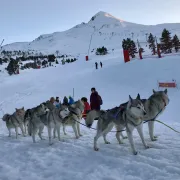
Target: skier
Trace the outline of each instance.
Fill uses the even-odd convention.
[[[96,69],[98,69],[98,63],[96,61],[95,64]]]
[[[102,69],[102,62],[100,62],[100,65]]]

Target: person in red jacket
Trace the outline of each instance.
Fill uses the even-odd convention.
[[[86,121],[86,117],[88,113],[91,109],[91,108],[88,102],[86,97],[84,97],[80,99],[82,100],[80,101],[83,101],[85,106],[84,111],[82,114],[83,115],[82,118],[84,118]]]

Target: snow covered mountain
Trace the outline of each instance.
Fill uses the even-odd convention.
[[[66,31],[60,32],[55,32],[51,34],[47,34],[41,35],[37,38],[31,42],[15,43],[10,44],[3,46],[3,49],[11,51],[16,50],[22,50],[24,51],[33,50],[44,53],[54,53],[58,50],[62,54],[66,54],[77,55],[78,53],[87,55],[91,37],[92,34],[92,40],[90,48],[90,52],[95,48],[97,48],[101,46],[105,46],[109,49],[120,49],[121,45],[122,39],[130,37],[135,41],[139,40],[142,43],[146,43],[147,34],[152,33],[159,38],[161,35],[163,29],[166,28],[172,33],[172,35],[176,34],[180,36],[180,23],[174,24],[168,24],[150,25],[150,26],[132,23],[124,21],[113,16],[105,12],[101,11],[94,15],[88,23],[82,23]]]

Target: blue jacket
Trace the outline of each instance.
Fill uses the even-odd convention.
[[[60,102],[58,103],[59,102],[54,102],[54,106],[57,106],[55,107],[60,108],[61,103]]]
[[[69,105],[74,104],[74,100],[71,96],[69,99],[69,104],[71,104]]]

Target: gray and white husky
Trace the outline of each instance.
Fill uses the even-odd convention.
[[[42,103],[42,104],[31,110],[31,117],[28,125],[28,129],[29,135],[32,135],[33,142],[35,143],[35,136],[38,130],[38,134],[41,140],[43,140],[42,136],[42,132],[44,128],[44,126],[47,126],[49,139],[49,144],[52,144],[52,129],[56,129],[58,133],[58,137],[60,141],[60,128],[61,122],[69,113],[68,109],[67,108],[61,109],[63,108],[54,108],[50,110],[46,107],[45,103]]]
[[[29,122],[27,123],[28,125],[28,134],[33,137],[32,138],[34,143],[36,142],[35,140],[35,136],[38,131],[38,134],[41,140],[43,140],[42,136],[42,132],[44,128],[44,121],[43,123],[41,116],[42,118],[42,116],[47,114],[47,108],[42,104],[40,104],[40,105],[36,107],[29,110],[28,113],[28,117],[27,115]]]
[[[146,116],[144,116],[143,120],[153,120],[157,118],[165,109],[165,108],[169,103],[169,98],[167,93],[167,89],[163,90],[165,91],[157,91],[153,90],[153,94],[147,99],[143,99],[142,101],[144,105],[145,109],[147,113]],[[158,137],[154,136],[154,121],[149,121],[148,124],[149,130],[149,134],[152,141],[154,141],[158,139],[156,138]]]
[[[87,122],[94,120],[98,120],[100,116],[106,112],[105,110],[98,110],[100,111],[96,110],[92,110],[87,114],[86,121]]]
[[[14,128],[16,133],[16,140],[18,136],[18,128],[19,126],[22,132],[23,136],[25,136],[24,129],[24,120],[25,112],[24,107],[19,109],[16,108],[15,112],[11,115],[9,114],[5,114],[2,119],[2,120],[6,122],[6,126],[9,131],[9,138],[11,135],[11,129]]]
[[[141,138],[142,142],[145,147],[145,148],[149,148],[146,143],[144,139],[144,137],[142,129],[143,119],[146,114],[146,112],[144,106],[141,101],[139,94],[136,99],[132,99],[130,95],[129,100],[124,110],[121,110],[120,107],[116,107],[112,109],[111,109],[104,113],[100,115],[97,124],[97,132],[95,137],[94,138],[94,150],[97,151],[100,149],[97,146],[97,141],[101,135],[102,137],[103,135],[104,141],[106,144],[110,144],[109,143],[106,138],[106,135],[111,131],[115,124],[117,130],[116,137],[119,143],[121,144],[122,142],[120,138],[120,135],[125,138],[122,134],[122,132],[120,132],[126,128],[126,130],[128,137],[132,150],[136,156],[137,152],[134,145],[133,136],[133,132],[134,128],[136,128]],[[88,118],[90,119],[86,119],[86,126],[91,127],[93,120],[92,118]]]
[[[27,134],[28,130],[27,130],[30,118],[31,118],[31,109],[27,109],[25,112],[24,121],[24,126],[25,134]]]
[[[68,108],[70,112],[70,114],[62,121],[63,127],[63,131],[66,136],[65,127],[68,126],[72,126],[73,129],[75,134],[76,138],[78,138],[83,135],[80,132],[80,124],[77,122],[80,122],[82,118],[82,113],[84,110],[84,103],[80,100],[77,101],[73,104],[68,107]]]
[[[59,142],[61,140],[60,137],[60,128],[62,124],[63,119],[68,116],[70,112],[69,112],[68,108],[60,107],[62,108],[55,108],[47,113],[47,115],[43,118],[48,122],[44,124],[46,125],[48,129],[49,145],[50,145],[54,144],[52,142],[52,129],[54,133],[54,137],[55,139],[55,134],[57,131],[58,137]]]

